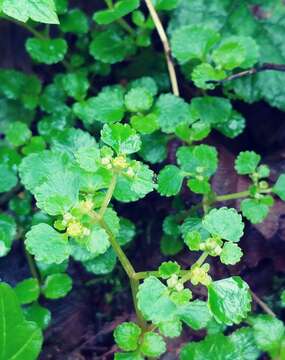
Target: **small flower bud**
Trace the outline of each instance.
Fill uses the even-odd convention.
[[[167,281],[167,283],[168,287],[173,288],[175,288],[178,282],[178,276],[175,274],[173,274]]]

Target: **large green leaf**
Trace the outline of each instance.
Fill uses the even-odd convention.
[[[37,360],[42,344],[42,334],[40,328],[34,323],[25,321],[17,296],[9,285],[5,283],[0,283],[0,360]]]

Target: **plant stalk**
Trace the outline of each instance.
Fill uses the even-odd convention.
[[[114,173],[111,180],[110,184],[103,202],[101,207],[99,211],[99,215],[102,217],[103,217],[106,210],[112,198],[113,193],[115,189],[117,181],[117,175]]]

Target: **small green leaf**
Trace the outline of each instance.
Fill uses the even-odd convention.
[[[24,280],[17,284],[17,285],[14,290],[21,304],[28,304],[37,300],[38,298],[40,293],[40,289],[39,284],[37,279],[33,278],[29,278]]]
[[[137,349],[141,332],[142,332],[139,326],[132,322],[125,322],[116,327],[114,334],[115,341],[120,348],[125,351],[133,351]]]
[[[239,215],[235,209],[223,207],[219,209],[213,209],[207,214],[202,222],[204,228],[212,235],[218,236],[222,239],[234,242],[238,242],[243,234],[244,226],[241,215]]]
[[[49,310],[47,308],[43,307],[37,303],[33,303],[31,306],[27,307],[24,311],[26,320],[29,321],[35,322],[41,329],[45,330],[48,326],[50,324],[51,318],[51,314]]]
[[[137,115],[133,115],[130,120],[132,127],[140,133],[143,134],[150,134],[157,130],[159,127],[157,120],[157,116],[154,112],[146,115],[139,114]]]
[[[0,184],[0,193],[9,191],[10,190],[15,186],[16,186],[18,180],[16,174],[15,176],[15,172],[7,165],[4,165],[0,164],[0,171],[1,175]]]
[[[131,89],[139,88],[143,88],[149,92],[153,97],[157,95],[158,91],[158,87],[155,81],[152,77],[146,76],[139,78],[130,82],[129,85]]]
[[[68,33],[74,33],[80,35],[85,34],[87,33],[89,28],[88,19],[84,12],[78,9],[73,9],[66,14],[60,17],[60,28],[63,32]]]
[[[25,22],[30,18],[35,21],[44,23],[53,24],[58,24],[59,22],[55,9],[55,5],[53,0],[43,0],[39,2],[35,2],[34,0],[3,0],[2,9],[5,14],[20,21]]]
[[[104,25],[109,24],[127,15],[131,12],[135,10],[139,5],[139,0],[120,0],[115,3],[111,9],[98,11],[94,13],[93,20],[96,22],[101,25]]]
[[[133,39],[129,36],[122,33],[114,29],[110,29],[96,34],[93,40],[90,45],[90,54],[97,60],[106,63],[113,64],[124,60],[125,58],[133,53],[135,49]]]
[[[207,306],[207,303],[203,301],[197,300],[196,300],[178,308],[178,314],[180,319],[190,327],[195,330],[199,330],[206,327],[211,318],[211,315]]]
[[[208,52],[215,44],[219,40],[220,36],[215,30],[206,27],[202,25],[191,25],[187,26],[181,27],[174,31],[171,40],[171,46],[173,54],[180,63],[183,64],[191,60],[195,59],[204,60]]]
[[[246,51],[244,47],[238,40],[236,37],[232,37],[224,40],[218,48],[213,51],[212,56],[214,62],[222,68],[226,70],[231,70],[241,65],[245,61],[246,57]]]
[[[180,270],[180,266],[177,262],[171,261],[167,261],[169,262],[164,262],[160,265],[159,269],[159,273],[162,278],[165,279],[169,278],[170,277],[175,274],[179,274]]]
[[[78,101],[84,99],[87,93],[87,91],[89,87],[89,83],[87,78],[84,73],[78,72],[76,73],[70,73],[63,76],[62,80],[62,84],[64,89],[68,95],[68,96],[72,97]]]
[[[136,234],[136,229],[135,224],[128,219],[126,218],[120,217],[120,227],[119,232],[117,236],[117,240],[121,246],[125,245],[131,242],[135,236]]]
[[[17,121],[10,125],[7,132],[6,133],[6,137],[9,142],[16,147],[20,146],[24,144],[29,140],[32,135],[32,134],[29,128],[25,123]]]
[[[26,235],[25,245],[28,251],[35,256],[36,260],[44,262],[48,264],[54,263],[58,264],[62,262],[68,258],[70,254],[70,247],[68,243],[67,238],[63,235],[59,233],[47,224],[42,223],[31,227],[31,229]]]
[[[54,274],[50,275],[46,278],[43,286],[42,289],[44,296],[49,299],[58,299],[64,297],[69,293],[72,288],[72,281],[71,277],[66,274],[58,273],[59,274]]]
[[[87,271],[88,271],[96,275],[104,275],[109,273],[112,272],[115,267],[116,263],[116,255],[112,248],[109,248],[105,253],[89,260],[83,262],[83,264]]]
[[[251,308],[251,297],[248,285],[239,277],[231,277],[221,280],[212,282],[208,288],[208,304],[211,312],[217,321],[228,325],[239,324],[247,315]]]
[[[207,194],[211,191],[211,187],[208,181],[204,179],[189,179],[187,182],[187,184],[191,191],[198,194]]]
[[[240,152],[238,156],[235,161],[235,168],[238,174],[242,175],[251,174],[255,172],[258,165],[261,159],[260,155],[257,154],[253,151],[243,151],[245,152]]]
[[[182,325],[181,321],[177,320],[172,320],[174,321],[165,322],[161,322],[163,323],[159,324],[159,330],[162,335],[166,337],[173,338],[180,336],[180,335],[182,331]]]
[[[0,301],[1,305],[0,310],[0,359],[27,360],[35,360],[38,358],[42,345],[43,339],[41,329],[33,322],[27,322],[24,318],[17,296],[11,287],[5,283],[0,283]],[[15,334],[17,335],[15,339]]]
[[[162,94],[158,99],[155,105],[155,112],[158,117],[158,123],[161,127],[162,131],[168,134],[174,132],[177,126],[181,123],[185,123],[190,124],[192,121],[192,119],[189,106],[183,99],[172,94]]]
[[[167,141],[162,133],[158,132],[149,135],[143,136],[142,135],[141,141],[142,139],[142,145],[139,154],[144,160],[153,164],[155,163],[159,163],[165,160],[167,155],[167,146],[166,148]]]
[[[151,321],[156,324],[166,321],[170,321],[174,320],[176,309],[175,304],[169,299],[168,294],[168,289],[160,280],[153,276],[149,276],[139,287],[139,290],[137,294],[138,303],[138,307],[146,319],[146,320]]]
[[[16,235],[16,223],[14,219],[10,216],[6,214],[0,214],[0,257],[2,257],[6,255],[10,250],[14,239]],[[0,166],[0,170],[1,172],[1,168]]]
[[[229,242],[228,242],[224,244],[220,257],[222,263],[228,265],[234,265],[239,262],[243,254],[241,249],[237,244]]]
[[[163,339],[159,334],[152,332],[146,332],[144,334],[142,342],[140,346],[140,350],[145,356],[150,357],[157,357],[163,354],[166,350],[166,345]]]
[[[227,137],[231,138],[232,139],[238,136],[242,133],[245,128],[245,118],[239,113],[233,110],[229,119],[225,122],[216,124],[214,127],[221,133]]]
[[[171,236],[166,235],[161,238],[160,246],[162,254],[166,256],[172,256],[177,254],[183,249],[184,245],[182,240],[178,237],[176,238],[172,236]]]
[[[55,64],[63,60],[68,48],[65,39],[47,39],[29,38],[26,42],[26,50],[30,55],[32,59],[40,63],[49,64],[47,65]]]
[[[184,235],[184,241],[185,243],[191,251],[199,251],[200,249],[200,245],[202,241],[201,235],[200,232],[194,230],[187,233],[185,237]]]
[[[144,88],[143,88],[135,87],[137,88],[132,88],[125,96],[125,105],[127,109],[131,112],[141,112],[149,110],[151,107],[153,102],[153,98],[151,94]]]
[[[206,96],[202,97],[196,97],[191,101],[190,108],[193,115],[194,116],[202,121],[211,125],[215,125],[219,123],[223,123],[230,119],[232,109],[231,102],[226,98],[211,96]]]
[[[110,245],[108,234],[107,235],[106,231],[97,224],[96,224],[92,227],[91,232],[91,234],[87,237],[86,238],[85,243],[86,241],[86,246],[89,252],[96,256],[100,255],[106,252]]]
[[[215,88],[215,84],[207,82],[214,81],[218,81],[223,79],[226,78],[226,73],[222,70],[216,69],[210,64],[206,63],[202,63],[202,64],[197,65],[192,72],[191,76],[193,83],[194,81],[195,86],[204,89],[213,89]]]
[[[246,199],[241,201],[241,209],[243,216],[247,218],[251,223],[255,224],[260,223],[266,218],[268,214],[270,209],[267,205],[262,203],[260,200],[256,199]]]
[[[182,172],[179,168],[174,165],[166,165],[160,172],[158,176],[158,191],[161,195],[168,196],[172,196],[176,195],[180,192],[184,176]]]
[[[144,358],[139,354],[141,353],[135,352],[128,352],[126,353],[115,353],[115,355],[114,360],[144,360]]]
[[[256,342],[259,348],[264,351],[271,353],[273,358],[274,357],[279,355],[279,347],[280,349],[282,339],[285,333],[285,329],[284,324],[280,320],[269,315],[259,315],[254,318],[250,318],[250,322],[253,328],[254,336]]]
[[[285,201],[285,174],[281,174],[278,179],[273,188],[272,191],[276,194],[284,201]]]
[[[115,150],[117,154],[131,154],[136,152],[140,149],[141,143],[140,137],[136,133],[128,124],[117,124],[109,125],[105,124],[101,133],[101,138],[103,142],[110,146]]]
[[[199,145],[190,147],[183,146],[178,149],[177,154],[177,159],[178,163],[184,171],[188,173],[192,176],[197,175],[202,176],[209,177],[214,174],[217,168],[218,164],[218,156],[217,152],[215,148],[211,146],[202,144],[203,145]]]

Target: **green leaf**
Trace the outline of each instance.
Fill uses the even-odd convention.
[[[273,185],[272,191],[276,194],[284,201],[285,201],[285,174],[281,174],[278,179],[274,186]]]
[[[14,239],[16,235],[16,223],[14,219],[10,216],[6,214],[0,214],[0,257],[2,257],[6,255],[10,250]],[[0,170],[1,172],[1,168],[0,166]]]
[[[60,17],[60,28],[63,32],[68,33],[74,33],[80,35],[85,34],[87,33],[89,28],[88,19],[84,12],[78,9],[73,9],[66,14]]]
[[[99,163],[100,159],[100,150],[95,146],[91,146],[89,147],[85,147],[79,148],[79,149],[75,155],[76,159],[76,160],[80,167],[85,170],[90,172],[94,172],[98,170],[98,169],[101,164]]]
[[[172,236],[171,236],[166,235],[161,238],[160,246],[162,254],[166,256],[171,256],[175,255],[181,251],[183,249],[184,245],[182,240],[178,237],[176,238]]]
[[[194,82],[195,86],[204,89],[214,89],[215,85],[211,83],[207,83],[207,82],[212,81],[217,81],[226,78],[226,74],[223,70],[217,69],[214,68],[211,64],[207,63],[204,63],[197,65],[193,70],[191,74],[192,81]]]
[[[92,228],[91,230],[91,234],[86,238],[86,246],[89,252],[96,256],[100,255],[106,252],[110,245],[109,239],[108,235],[104,229],[99,226],[99,225],[95,224]]]
[[[169,261],[167,262],[163,262],[160,266],[158,270],[159,270],[159,275],[164,279],[166,279],[170,277],[175,274],[179,274],[180,272],[180,266],[177,262],[173,261]]]
[[[40,105],[41,109],[45,111],[45,112],[52,113],[55,111],[60,111],[63,107],[64,109],[66,99],[66,95],[62,87],[57,84],[52,83],[52,84],[47,85],[44,89],[40,97]]]
[[[141,330],[139,326],[132,322],[125,322],[116,327],[114,334],[115,341],[119,347],[123,350],[128,351],[133,351],[137,349],[139,343],[139,339],[142,331]]]
[[[158,191],[161,195],[168,196],[172,196],[176,195],[180,192],[184,176],[182,172],[179,168],[174,165],[166,165],[160,172],[158,176]]]
[[[136,229],[135,224],[128,219],[121,217],[120,218],[120,227],[119,232],[116,239],[118,239],[117,240],[121,246],[125,245],[132,241],[136,234]]]
[[[199,251],[200,249],[200,245],[202,241],[201,235],[200,232],[194,230],[189,232],[184,237],[184,241],[185,243],[191,251]]]
[[[181,321],[177,320],[172,320],[174,321],[165,322],[161,322],[163,323],[159,324],[159,330],[162,335],[166,337],[173,338],[180,336],[180,335],[182,331],[182,325]]]
[[[167,140],[163,134],[159,132],[155,132],[155,133],[141,137],[142,143],[141,150],[140,148],[139,154],[144,160],[153,164],[155,163],[159,163],[165,160],[167,155],[167,148],[166,146]]]
[[[242,115],[237,112],[233,110],[229,119],[225,122],[216,124],[214,127],[221,133],[226,136],[232,139],[236,137],[242,133],[245,128],[246,123],[245,119]]]
[[[68,0],[55,0],[55,4],[57,13],[59,14],[63,14],[67,12],[68,8]]]
[[[34,194],[37,201],[37,206],[48,214],[51,215],[62,215],[67,212],[77,203],[79,194],[79,187],[80,185],[78,176],[72,171],[66,169],[60,173],[53,173],[51,176],[50,174],[48,179],[34,190]]]
[[[169,299],[168,294],[168,289],[160,280],[153,276],[149,276],[139,287],[139,290],[137,294],[138,307],[144,316],[146,320],[151,321],[156,324],[166,321],[170,321],[174,320],[176,309],[175,304]]]
[[[0,329],[0,358],[4,360],[36,360],[40,352],[43,340],[41,331],[35,323],[25,321],[17,296],[11,287],[5,283],[0,283]]]
[[[171,10],[177,7],[180,1],[181,0],[154,0],[153,3],[154,4],[156,9],[159,10]]]
[[[273,357],[279,355],[279,350],[283,336],[284,336],[285,330],[284,324],[280,320],[269,315],[259,315],[254,318],[250,318],[250,322],[253,328],[254,336],[256,342],[259,348],[264,351],[271,353]]]
[[[217,152],[215,148],[211,146],[202,144],[203,145],[199,145],[190,147],[183,146],[178,148],[177,155],[177,159],[178,163],[185,172],[189,173],[193,176],[197,175],[209,177],[215,173],[218,165],[218,156]]]
[[[139,0],[120,0],[115,3],[111,9],[98,11],[94,13],[93,18],[94,21],[101,25],[104,25],[109,24],[127,15],[138,7],[139,7]]]
[[[158,123],[161,127],[162,131],[168,134],[174,132],[177,126],[181,123],[185,123],[190,124],[192,121],[189,105],[181,98],[171,94],[162,94],[158,99],[155,105],[155,112],[158,117]]]
[[[239,37],[231,37],[222,41],[222,42],[218,48],[213,51],[212,56],[214,62],[222,68],[226,70],[232,70],[237,67],[238,67],[245,61],[246,57],[246,51],[243,45],[238,41]]]
[[[43,63],[48,65],[55,64],[63,60],[67,51],[68,47],[66,41],[63,39],[47,39],[29,38],[26,42],[26,50],[30,55],[32,59],[40,63]]]
[[[112,248],[109,248],[104,254],[97,256],[98,257],[83,262],[83,264],[87,271],[92,273],[96,275],[104,275],[109,273],[112,272],[116,264],[116,255]]]
[[[159,334],[152,332],[146,332],[144,334],[142,342],[140,346],[140,350],[145,356],[150,357],[157,357],[161,355],[166,352],[166,345],[163,339]]]
[[[190,327],[195,330],[199,330],[206,327],[211,318],[211,315],[207,306],[207,303],[203,301],[197,300],[196,300],[178,308],[178,314],[180,319]]]
[[[267,216],[270,210],[270,207],[259,200],[257,199],[246,199],[241,201],[241,209],[243,216],[247,218],[250,222],[254,224],[261,223]]]
[[[34,153],[42,152],[46,148],[46,144],[44,138],[40,136],[33,136],[26,145],[22,148],[22,152],[24,155],[28,155]]]
[[[121,33],[112,29],[108,29],[108,30],[98,33],[95,35],[93,40],[90,45],[90,54],[97,60],[106,63],[112,64],[123,61],[127,56],[131,55],[134,51],[134,46],[133,39],[129,36]]]
[[[133,128],[142,134],[150,134],[157,130],[159,127],[157,120],[157,116],[154,112],[146,115],[139,114],[137,115],[133,115],[130,120],[130,122]]]
[[[215,125],[219,123],[223,123],[229,120],[232,111],[232,107],[229,99],[219,97],[209,96],[202,97],[195,97],[191,102],[190,107],[192,112],[196,118],[198,118],[204,122],[211,125]]]
[[[63,76],[62,80],[62,84],[64,89],[68,95],[69,96],[74,98],[78,101],[82,100],[86,97],[87,91],[89,87],[89,83],[87,78],[84,73],[78,72],[76,73],[70,73]]]
[[[37,300],[39,296],[40,292],[40,289],[39,284],[37,279],[33,278],[28,278],[18,283],[14,290],[21,304],[28,304]]]
[[[103,142],[110,146],[115,150],[117,154],[131,154],[139,151],[141,145],[141,141],[139,135],[127,124],[121,124],[117,123],[119,124],[115,124],[109,125],[105,124],[101,132],[101,138]]]
[[[243,151],[245,152],[240,152],[238,156],[235,161],[235,168],[238,174],[242,175],[251,174],[255,172],[258,165],[261,159],[260,155],[257,154],[253,151]]]
[[[220,333],[221,334],[209,335],[203,340],[199,342],[192,342],[182,348],[180,355],[180,360],[200,360],[204,359],[211,360],[230,360],[237,359],[235,356],[235,348],[229,338]]]
[[[29,321],[35,322],[41,329],[45,330],[48,326],[50,324],[51,318],[51,314],[49,310],[47,308],[43,307],[37,303],[33,303],[31,306],[27,307],[24,311],[26,320]]]
[[[66,274],[58,273],[59,274],[54,274],[50,275],[46,278],[43,286],[42,289],[44,296],[49,299],[58,299],[64,297],[71,291],[72,287],[72,281],[71,277]]]
[[[243,254],[242,250],[241,249],[237,244],[229,242],[228,242],[226,243],[225,243],[222,249],[222,251],[220,255],[220,259],[223,264],[230,265],[234,265],[239,262]]]
[[[62,273],[66,271],[68,266],[68,261],[65,261],[59,264],[51,263],[52,264],[47,264],[43,262],[37,262],[36,264],[41,274],[41,276],[45,278],[46,277],[49,275],[51,275],[57,273]]]
[[[30,18],[35,21],[51,24],[58,24],[59,22],[58,18],[55,11],[55,5],[53,0],[43,0],[39,1],[31,0],[3,0],[2,9],[5,14],[20,21],[25,22]]]
[[[234,242],[238,242],[243,234],[244,226],[241,215],[239,215],[235,209],[223,207],[219,209],[212,209],[205,217],[202,222],[203,226],[211,235],[218,236],[222,239]]]
[[[27,250],[33,255],[34,255],[36,260],[39,261],[45,262],[46,264],[50,264],[54,263],[59,264],[68,258],[71,250],[67,240],[66,236],[59,233],[50,226],[46,224],[42,223],[31,227],[31,230],[26,234],[26,238],[25,243]]]
[[[187,184],[191,191],[198,194],[207,194],[211,191],[211,187],[208,181],[204,179],[203,180],[199,179],[189,179],[187,182]]]
[[[257,347],[252,329],[248,327],[244,327],[244,328],[239,329],[232,333],[229,337],[231,341],[234,345],[236,350],[236,357],[241,359],[242,360],[256,360],[260,357],[260,352]]]
[[[206,27],[202,25],[191,25],[179,28],[172,34],[171,41],[171,46],[173,54],[180,63],[183,64],[191,60],[195,59],[204,60],[209,50],[219,41],[220,35],[214,30],[210,28]]]
[[[141,112],[149,110],[151,107],[153,102],[153,98],[151,94],[145,88],[141,88],[137,87],[136,88],[132,88],[125,96],[125,105],[127,109],[131,112]]]
[[[32,135],[32,134],[29,128],[25,123],[17,121],[10,125],[7,132],[6,133],[6,137],[9,142],[14,146],[16,147],[20,146],[24,144],[29,140]]]
[[[146,76],[139,78],[130,82],[129,85],[131,89],[142,88],[143,88],[149,92],[153,97],[157,95],[158,91],[158,89],[157,85],[155,81],[152,77]]]
[[[213,282],[208,286],[208,302],[209,308],[211,312],[217,321],[228,325],[239,324],[247,315],[251,308],[251,297],[248,285],[239,277],[236,276]]]
[[[8,167],[8,165],[4,165],[0,164],[0,171],[1,175],[0,186],[0,193],[2,192],[6,192],[10,190],[15,186],[16,186],[18,180],[16,174],[15,176],[15,172]]]
[[[125,353],[115,353],[115,355],[114,360],[144,360],[144,359],[139,353],[135,352],[129,352]]]

